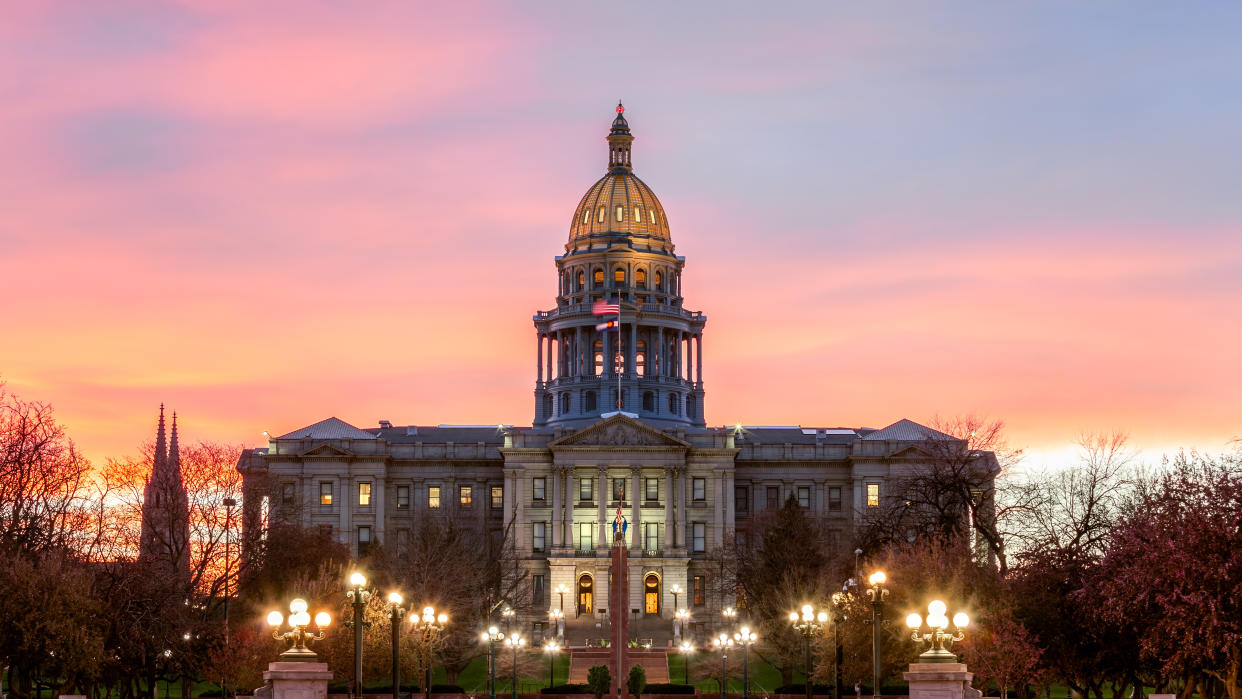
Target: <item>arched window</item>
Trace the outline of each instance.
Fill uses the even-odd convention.
[[[604,273],[602,269],[597,267],[593,272],[593,288],[601,288],[604,283]]]
[[[636,271],[636,278],[635,276],[636,286],[640,289],[647,289],[647,284],[646,273],[645,269],[640,269]]]
[[[563,415],[568,414],[570,410],[570,396],[568,392],[560,393],[560,414]]]
[[[595,376],[602,376],[604,369],[603,343],[601,339],[594,342],[593,350],[595,371]]]
[[[686,401],[686,413],[687,417],[694,418],[696,417],[696,398],[693,396],[687,396]]]
[[[594,412],[597,408],[597,397],[595,391],[586,391],[584,397],[584,412]]]
[[[658,291],[663,291],[663,280],[664,280],[662,271],[658,270],[655,273],[655,289]]]
[[[678,414],[678,409],[677,393],[670,393],[668,397],[668,409],[670,413],[675,415]]]
[[[618,266],[614,271],[614,286],[619,287],[625,286],[626,278],[626,274],[624,268]]]
[[[576,285],[576,290],[581,291],[585,288],[585,275],[584,271],[580,270],[577,272]]]
[[[650,391],[643,392],[642,401],[642,409],[647,412],[654,412],[655,398],[654,392]]]
[[[584,574],[579,577],[577,588],[577,615],[589,614],[593,614],[594,605],[593,592],[593,580],[589,574]],[[584,544],[588,543],[584,537],[578,544],[578,548],[585,548]]]
[[[645,377],[645,370],[647,350],[647,343],[643,340],[639,340],[636,347],[635,370],[638,377]]]
[[[646,615],[658,615],[660,612],[660,592],[659,577],[654,573],[649,573],[644,580],[644,610]],[[643,542],[646,544],[655,542]]]

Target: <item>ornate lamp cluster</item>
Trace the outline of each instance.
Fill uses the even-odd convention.
[[[795,630],[803,636],[805,659],[805,694],[807,699],[811,699],[813,688],[811,681],[812,670],[811,649],[811,639],[825,627],[829,619],[828,613],[823,610],[816,611],[811,604],[802,605],[801,614],[796,611],[789,612],[789,619]]]
[[[928,606],[928,614],[925,620],[917,612],[909,614],[906,619],[907,626],[912,630],[912,641],[928,643],[929,649],[918,656],[921,663],[955,663],[958,657],[950,651],[952,643],[961,641],[965,638],[964,629],[969,625],[969,617],[963,612],[955,613],[952,619],[953,633],[946,632],[950,622],[946,615],[947,607],[943,601],[933,600]],[[924,620],[929,631],[923,633]]]
[[[289,602],[290,613],[287,619],[280,611],[272,611],[267,616],[267,622],[273,629],[273,638],[287,642],[289,646],[280,656],[282,660],[300,662],[313,662],[316,658],[316,654],[308,648],[308,642],[324,640],[324,632],[331,622],[331,616],[326,612],[320,612],[315,615],[314,621],[316,632],[307,631],[312,622],[305,599],[298,598]],[[290,629],[282,632],[281,626],[287,621]]]

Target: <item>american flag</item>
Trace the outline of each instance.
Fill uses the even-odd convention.
[[[619,303],[607,303],[602,300],[594,302],[593,309],[593,315],[620,314],[620,307]]]

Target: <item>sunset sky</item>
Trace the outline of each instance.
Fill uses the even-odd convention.
[[[685,270],[685,304],[709,316],[703,344],[707,423],[870,427],[970,413],[1005,420],[1011,444],[1053,461],[1082,433],[1123,429],[1147,455],[1184,446],[1220,452],[1242,429],[1242,3],[608,3],[571,1],[492,4],[383,2],[11,3],[0,22],[0,378],[22,398],[47,401],[91,460],[134,453],[150,437],[160,401],[181,413],[184,437],[259,446],[264,429],[278,434],[333,415],[354,424],[531,423],[536,363],[532,313],[554,305],[556,267],[578,199],[606,168],[606,131],[620,97],[634,133],[634,171],[661,196]]]

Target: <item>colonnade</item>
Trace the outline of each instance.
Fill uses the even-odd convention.
[[[536,362],[538,385],[546,385],[555,379],[596,376],[615,377],[616,332],[601,332],[579,326],[575,328],[537,333]],[[643,359],[644,377],[657,376],[702,382],[702,332],[667,329],[662,326],[642,326],[646,331],[639,337],[639,324],[632,323],[622,325],[622,332],[628,333],[629,339],[624,345],[625,354],[623,360],[625,378],[637,378],[637,349],[640,339],[647,344]],[[596,373],[594,347],[595,341],[601,341],[602,362],[598,368],[601,373]]]

